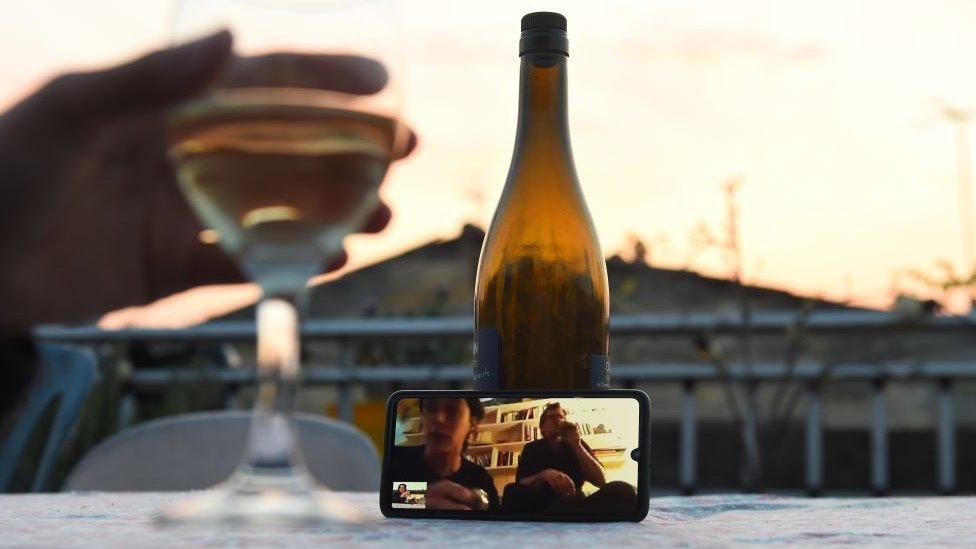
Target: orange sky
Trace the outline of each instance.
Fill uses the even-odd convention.
[[[747,281],[877,305],[887,305],[894,270],[931,266],[936,259],[961,260],[953,129],[938,115],[937,101],[976,107],[976,76],[970,55],[976,50],[976,4],[965,2],[736,1],[476,2],[413,0],[404,3],[407,116],[422,137],[416,155],[395,169],[382,190],[396,218],[384,235],[350,238],[351,268],[373,262],[430,239],[455,235],[464,221],[487,222],[504,183],[513,141],[516,114],[518,18],[533,9],[557,9],[568,16],[571,42],[570,89],[572,139],[580,178],[606,254],[620,252],[631,233],[668,244],[652,247],[652,261],[665,267],[685,266],[690,254],[689,234],[701,220],[720,231],[724,221],[722,182],[733,174],[745,177],[739,198]],[[172,11],[170,2],[90,0],[85,2],[18,3],[5,8],[0,30],[0,107],[5,107],[57,71],[112,63],[165,43]],[[700,255],[690,267],[716,274],[726,272],[718,253]]]

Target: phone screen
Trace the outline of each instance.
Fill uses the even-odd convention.
[[[646,451],[649,408],[646,395],[638,391],[609,391],[598,393],[492,393],[465,391],[406,391],[394,394],[389,403],[387,443],[384,459],[384,512],[394,516],[455,516],[459,518],[598,520],[633,520],[646,514]]]

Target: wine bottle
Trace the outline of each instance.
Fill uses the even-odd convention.
[[[519,114],[515,146],[507,181],[482,248],[477,274],[475,300],[475,388],[480,390],[509,389],[600,389],[609,386],[608,346],[609,294],[605,262],[577,179],[568,132],[566,68],[568,53],[565,17],[557,13],[540,12],[527,14],[521,21]]]

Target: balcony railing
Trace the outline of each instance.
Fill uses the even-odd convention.
[[[871,382],[873,389],[870,424],[870,482],[872,491],[880,495],[889,492],[886,388],[891,381],[929,384],[936,394],[936,475],[938,492],[949,493],[956,491],[956,423],[953,390],[959,380],[976,379],[976,361],[899,361],[872,363],[833,363],[801,362],[793,364],[761,362],[748,365],[740,364],[676,363],[612,364],[611,375],[616,386],[632,387],[639,383],[677,383],[683,387],[679,434],[679,474],[682,490],[692,493],[697,487],[697,417],[696,388],[703,383],[732,382],[753,392],[762,384],[786,380],[806,386],[804,467],[806,491],[818,495],[824,487],[823,430],[824,405],[822,391],[827,384],[845,381]],[[341,358],[335,367],[307,367],[302,374],[304,384],[336,386],[339,396],[338,408],[341,419],[353,420],[353,387],[357,385],[399,383],[446,383],[460,387],[471,382],[472,365],[376,365],[357,367],[352,343],[380,339],[462,339],[472,337],[472,319],[464,317],[418,319],[366,319],[310,320],[303,324],[302,333],[305,341],[332,341],[339,345]],[[976,315],[964,317],[929,317],[911,320],[887,313],[872,312],[826,311],[801,315],[789,312],[754,313],[745,325],[734,315],[698,314],[678,315],[654,314],[613,317],[610,330],[613,337],[671,337],[740,335],[781,336],[798,327],[811,336],[837,335],[952,334],[975,335]],[[248,321],[221,321],[188,329],[168,330],[138,329],[106,331],[91,327],[45,326],[37,329],[34,336],[41,341],[91,345],[118,342],[215,342],[254,341],[254,324]],[[254,368],[206,368],[202,369],[137,369],[127,374],[127,396],[122,399],[123,415],[131,415],[133,390],[204,378],[237,386],[254,382]]]

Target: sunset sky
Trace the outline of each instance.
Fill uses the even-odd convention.
[[[404,42],[406,117],[422,138],[417,154],[394,169],[382,192],[395,211],[394,223],[381,235],[349,239],[350,269],[369,264],[434,238],[451,238],[467,220],[486,225],[505,181],[516,123],[518,22],[521,14],[539,9],[559,10],[568,17],[570,42],[570,119],[577,170],[606,255],[626,250],[630,233],[652,242],[652,265],[686,267],[723,277],[728,271],[718,253],[700,255],[689,265],[692,229],[703,220],[718,232],[724,228],[723,181],[735,175],[743,178],[739,201],[746,281],[883,307],[890,302],[893,271],[927,267],[942,258],[962,265],[954,129],[939,112],[939,104],[976,108],[976,4],[970,2],[724,1],[478,2],[417,0],[401,2]],[[167,43],[174,5],[160,0],[88,2],[10,3],[0,24],[0,108],[7,107],[55,73],[72,68],[92,68],[117,62]]]

